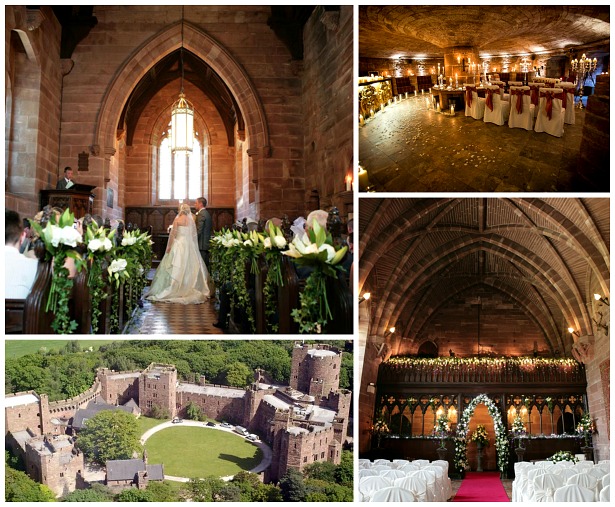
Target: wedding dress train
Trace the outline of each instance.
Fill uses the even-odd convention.
[[[199,251],[196,239],[196,230],[191,216],[181,215],[176,218],[169,241],[170,245],[158,267],[148,294],[147,299],[153,301],[162,301],[171,303],[190,304],[200,304],[210,297],[212,290],[210,277]]]

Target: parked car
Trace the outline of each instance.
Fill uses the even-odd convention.
[[[177,417],[172,420],[173,425],[174,424],[181,423],[183,422],[183,419]]]
[[[241,426],[235,426],[235,427],[234,431],[239,434],[245,437],[246,437],[250,434],[249,433],[246,428],[245,428]]]
[[[260,440],[258,436],[259,435],[254,434],[250,434],[245,438],[251,441],[256,442]]]
[[[211,427],[216,427],[216,424],[214,422],[208,421],[206,425],[206,426]]]
[[[226,422],[222,422],[220,425],[221,428],[230,429],[234,428],[233,427],[233,426]]]

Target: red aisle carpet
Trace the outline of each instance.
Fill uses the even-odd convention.
[[[499,472],[467,472],[458,491],[452,502],[509,502],[509,499],[500,480],[500,476]]]

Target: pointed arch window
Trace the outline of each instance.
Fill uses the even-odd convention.
[[[163,205],[166,201],[193,200],[201,196],[207,196],[208,186],[208,147],[203,144],[197,131],[195,132],[192,153],[180,152],[172,153],[170,136],[168,131],[162,138],[157,150],[157,157],[154,158],[155,162],[154,172],[156,176],[156,200]]]

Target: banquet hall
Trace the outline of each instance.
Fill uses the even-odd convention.
[[[5,7],[5,208],[18,213],[27,244],[18,247],[32,254],[39,238],[33,224],[59,226],[49,221],[68,210],[64,227],[79,231],[76,242],[44,245],[45,278],[29,282],[38,302],[16,298],[6,315],[11,331],[45,335],[53,332],[163,334],[216,334],[225,331],[264,334],[274,328],[296,334],[300,325],[291,318],[309,274],[299,282],[290,258],[264,298],[254,284],[265,283],[265,253],[256,249],[269,235],[268,221],[275,226],[277,261],[293,239],[292,226],[304,232],[313,227],[313,220],[304,228],[310,212],[324,213],[323,229],[330,216],[328,247],[348,253],[346,241],[352,225],[353,112],[352,105],[353,6],[206,5],[177,5],[9,5]],[[142,289],[149,285],[169,246],[174,224],[183,203],[206,221],[198,248],[218,291],[198,294],[208,301],[188,306],[146,301]],[[65,276],[50,268],[50,259],[63,256],[87,262],[89,270]],[[216,238],[226,249],[220,259],[243,261],[254,254],[254,270],[223,268],[209,241]],[[56,298],[63,310],[69,305],[71,316],[61,323],[49,311],[45,290],[61,286]],[[294,294],[276,297],[283,275],[294,279]],[[346,282],[339,292],[347,300],[350,296]],[[234,234],[231,246],[222,231]],[[100,326],[90,326],[90,318],[99,319]],[[104,287],[94,286],[93,281],[104,279]],[[29,308],[37,315],[24,320]],[[96,238],[86,236],[96,225]],[[253,281],[257,270],[264,280]],[[70,293],[68,303],[60,295]]]
[[[561,468],[590,469],[600,483],[590,484],[595,501],[609,481],[605,476],[610,458],[609,412],[610,408],[609,281],[610,201],[604,198],[364,198],[359,201],[359,375],[361,379],[359,402],[359,488],[364,501],[391,500],[411,489],[422,500],[486,501],[477,491],[482,488],[504,501],[552,501],[558,490],[576,480]],[[553,485],[533,484],[532,475],[548,474]],[[436,474],[436,486],[429,486],[429,477],[409,477],[429,470]],[[561,460],[553,470],[546,469]]]
[[[359,6],[358,35],[359,50],[357,103],[359,140],[360,190],[371,192],[597,192],[609,190],[610,130],[609,124],[610,6],[502,5],[396,6]]]

